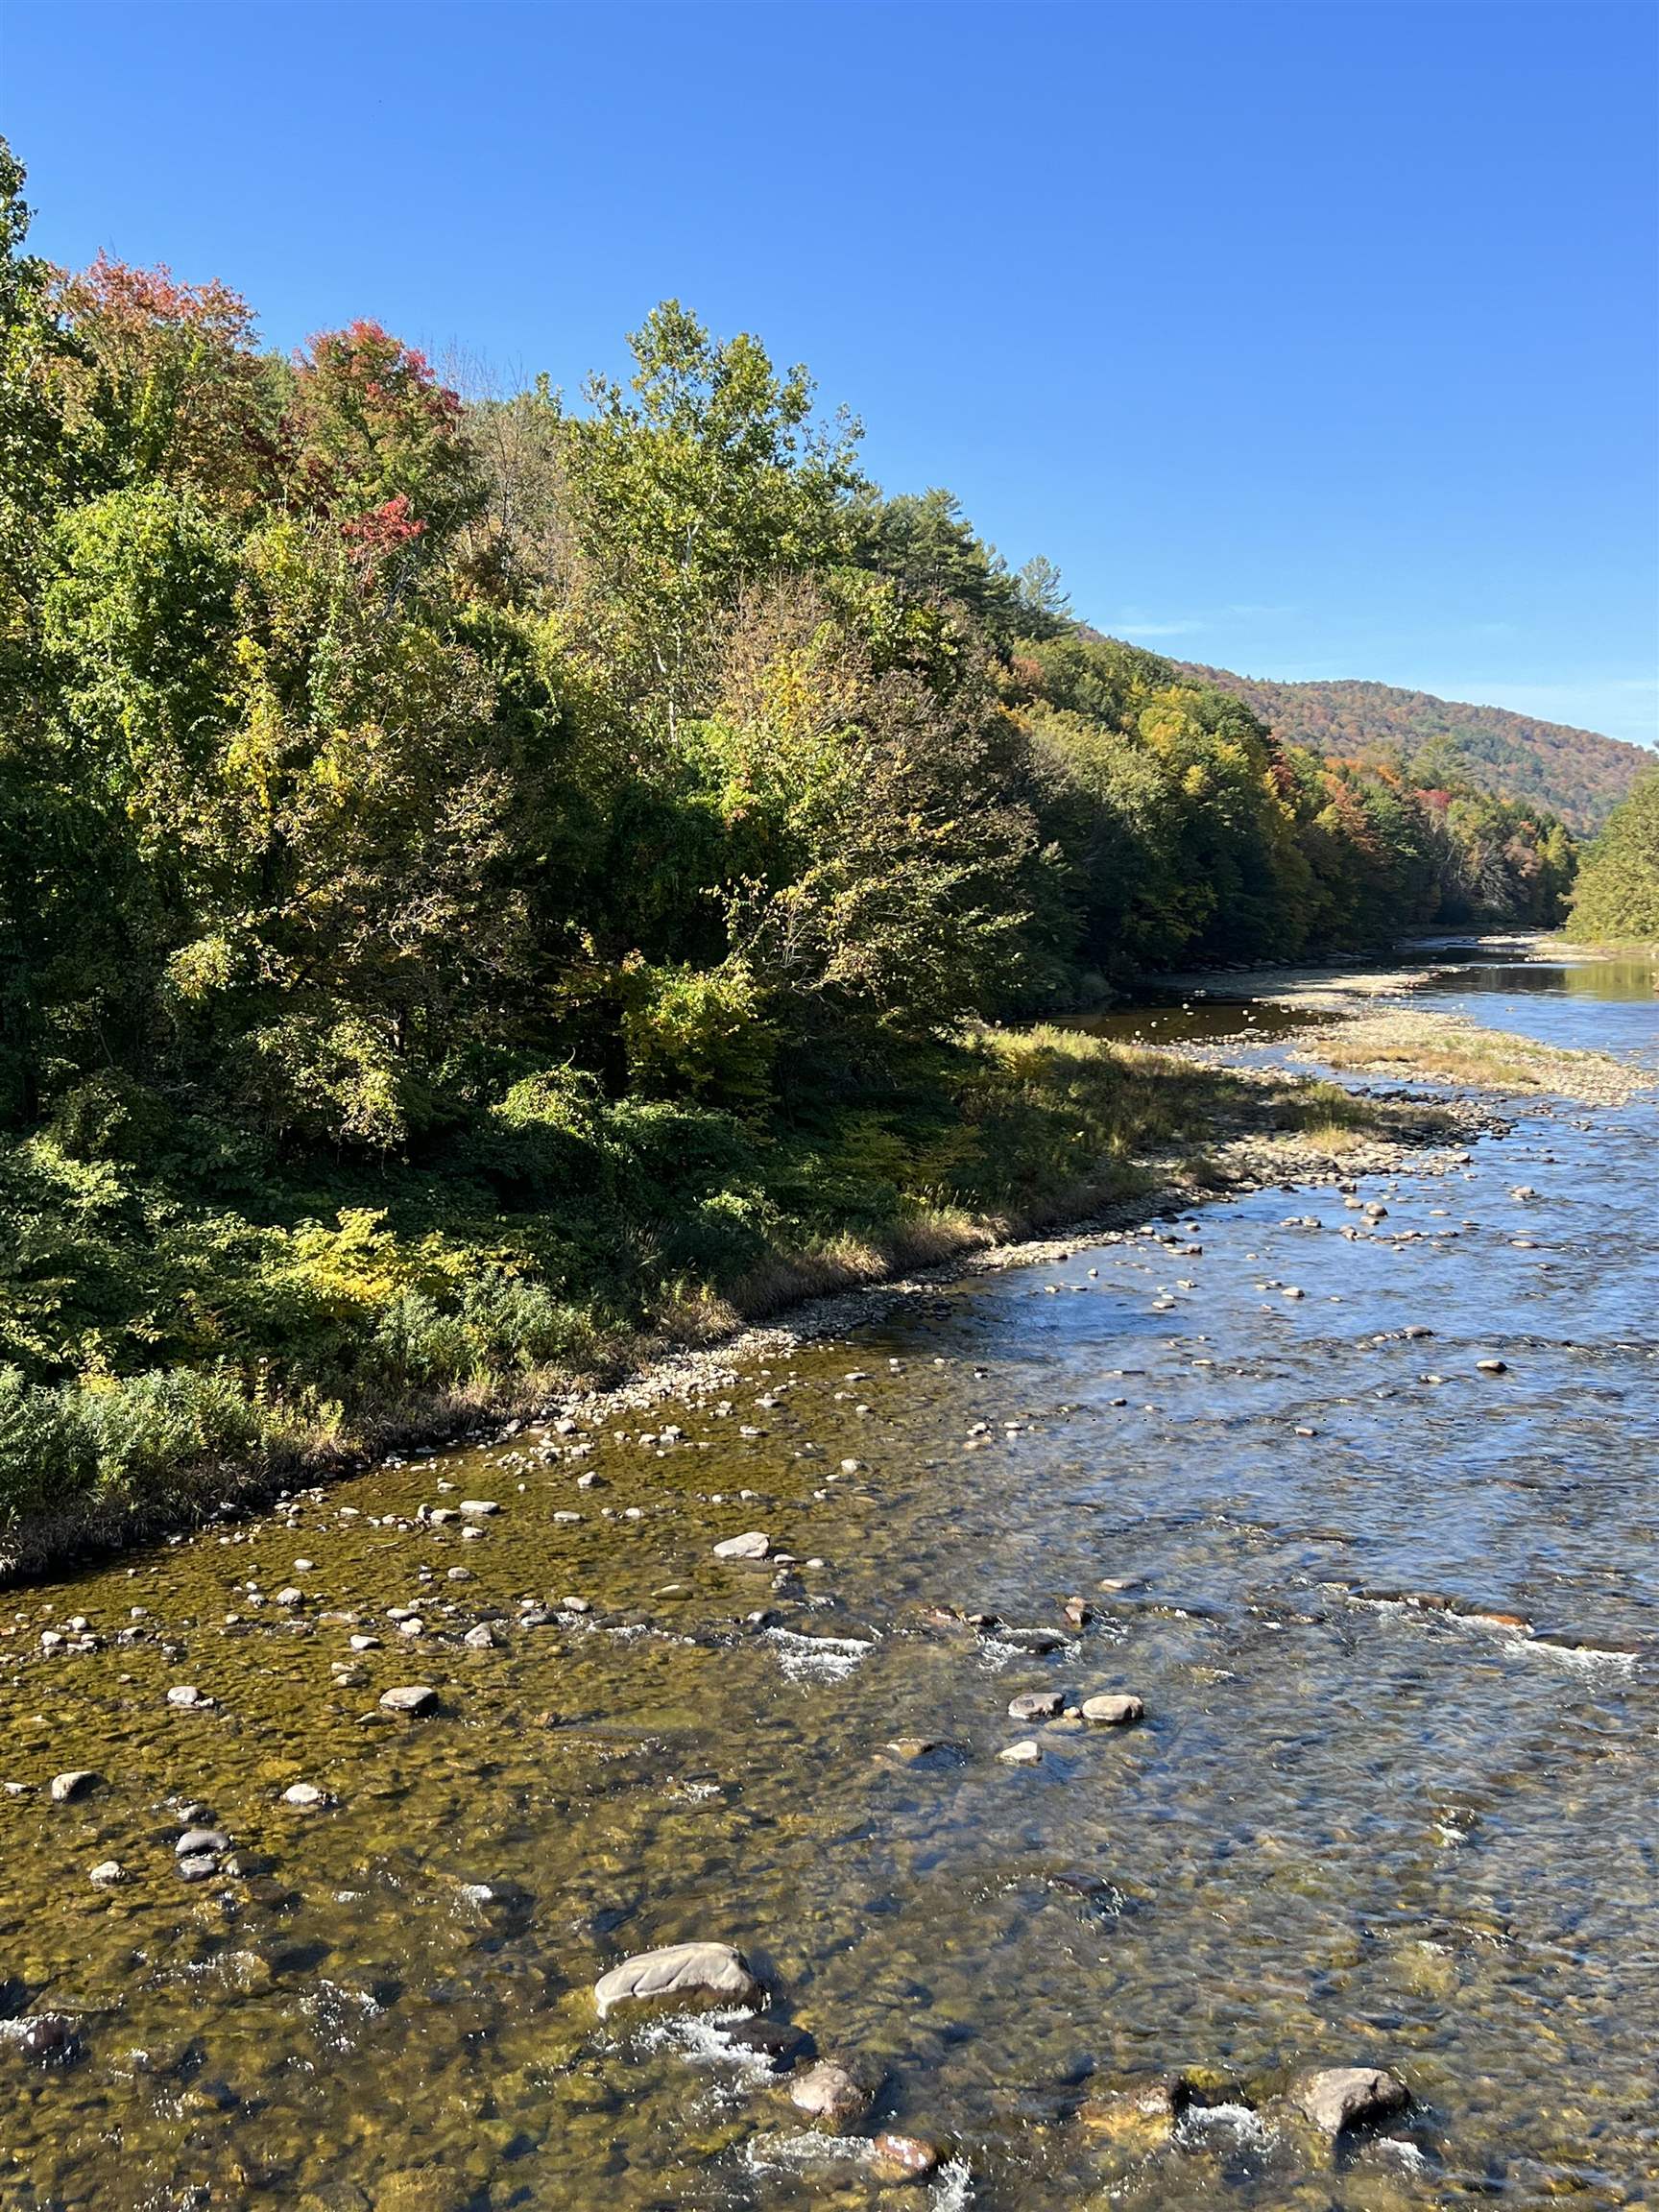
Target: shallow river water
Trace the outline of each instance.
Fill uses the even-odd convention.
[[[1533,1105],[1450,1173],[1223,1202],[1127,1238],[898,1300],[881,1322],[599,1428],[408,1463],[0,1602],[0,2206],[104,2208],[251,2205],[408,2212],[861,2205],[1382,2208],[1467,2203],[1633,2205],[1659,2198],[1659,1861],[1653,1762],[1659,1717],[1659,1268],[1653,1094],[1620,1109]],[[695,1935],[738,1943],[774,1980],[773,2018],[882,2073],[878,2118],[942,2147],[930,2179],[884,2192],[854,2142],[811,2139],[777,2080],[706,2020],[597,2021],[592,1981],[624,1955]],[[1426,998],[1659,1063],[1654,974],[1464,972]],[[1274,2105],[1298,2069],[1384,2064],[1416,2101],[1386,2140],[1318,2150]],[[1092,2098],[1184,2068],[1207,2087],[1166,2143],[1089,2126]],[[1123,1729],[1012,1720],[1012,1697],[1133,1691],[1146,1719]],[[199,1881],[180,1876],[175,1843],[192,1817],[231,1840]],[[719,1563],[713,1543],[754,1528],[799,1565]],[[382,1690],[435,1687],[431,1717],[383,1714]],[[70,2063],[39,2062],[40,2016],[70,2025]],[[488,1518],[417,1519],[468,1499],[498,1503]],[[64,1804],[46,1786],[69,1768],[97,1777]],[[998,1760],[1030,1737],[1037,1765]]]

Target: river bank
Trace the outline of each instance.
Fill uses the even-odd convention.
[[[594,1404],[609,1389],[661,1394],[706,1361],[727,1360],[752,1340],[755,1325],[788,1314],[790,1334],[801,1341],[852,1321],[860,1294],[967,1264],[1006,1265],[1042,1256],[1042,1231],[1108,1231],[1144,1214],[1273,1182],[1387,1170],[1420,1148],[1474,1135],[1487,1120],[1470,1102],[1358,1101],[1334,1085],[1288,1072],[1195,1064],[1174,1055],[1137,1053],[1056,1031],[1033,1033],[1025,1075],[1054,1116],[1074,1118],[1062,1148],[1089,1147],[1083,1172],[1037,1174],[1035,1192],[1022,1207],[985,1214],[965,1206],[927,1206],[883,1229],[826,1238],[808,1252],[780,1252],[729,1289],[681,1297],[657,1330],[606,1331],[593,1364],[478,1378],[469,1386],[367,1406],[350,1421],[337,1406],[314,1420],[278,1404],[266,1407],[263,1443],[245,1431],[240,1454],[176,1454],[141,1485],[105,1483],[12,1511],[0,1542],[0,1581],[28,1579],[65,1560],[145,1542],[181,1527],[256,1509],[283,1489],[357,1474],[383,1455],[482,1440],[506,1424],[535,1420],[576,1401]]]
[[[1216,1147],[1238,1183],[1119,1221],[813,1308],[457,1453],[396,1455],[358,1478],[13,1594],[1,1616],[0,2081],[12,2099],[0,2187],[25,2212],[273,2201],[320,2212],[1205,2212],[1222,2192],[1247,2212],[1425,2212],[1450,2201],[1640,2203],[1655,2180],[1641,2099],[1659,2013],[1641,1935],[1659,1904],[1639,1837],[1659,1683],[1659,1566],[1652,1538],[1651,1101],[1480,1094],[1455,1127],[1398,1146],[1361,1129],[1316,1160]],[[728,2003],[636,2010],[614,1995],[662,1945],[716,1945]],[[1307,2116],[1333,2070],[1386,2077],[1358,2124],[1328,2134]],[[1588,1044],[1612,1035],[1598,1000],[1548,999]]]
[[[1485,1128],[1499,1100],[1547,1093],[1600,1104],[1624,1103],[1648,1078],[1615,1059],[1492,1031],[1463,1019],[1416,1011],[1411,998],[1440,969],[1438,940],[1407,964],[1216,971],[1170,979],[1160,1002],[1209,1007],[1200,1036],[1185,1038],[1133,1013],[1112,1017],[1114,1039],[1056,1028],[987,1036],[980,1049],[1001,1086],[985,1101],[964,1099],[1021,1196],[991,1211],[935,1188],[926,1203],[904,1199],[854,1229],[827,1227],[805,1247],[775,1246],[734,1280],[678,1286],[642,1325],[596,1315],[582,1326],[582,1359],[505,1369],[479,1363],[466,1380],[323,1398],[299,1367],[289,1387],[225,1367],[138,1378],[139,1401],[130,1409],[116,1377],[66,1394],[13,1385],[0,1411],[0,1580],[27,1578],[70,1558],[137,1544],[205,1518],[255,1509],[283,1488],[355,1474],[384,1455],[469,1442],[611,1388],[668,1388],[685,1361],[744,1340],[743,1332],[785,1316],[810,1335],[818,1327],[806,1310],[829,1299],[829,1328],[859,1293],[965,1263],[1015,1264],[1045,1231],[1074,1238],[1220,1193],[1390,1169],[1413,1148]],[[1339,1074],[1392,1075],[1419,1094],[1382,1096],[1260,1062],[1247,1048],[1290,1026],[1298,1031],[1292,1060]],[[385,1298],[408,1280],[349,1231],[346,1263],[380,1275]],[[1545,952],[1548,939],[1508,935],[1458,947],[1507,960]],[[62,1431],[82,1431],[93,1423],[73,1479],[45,1473],[68,1462]]]

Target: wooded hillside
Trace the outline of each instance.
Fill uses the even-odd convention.
[[[1449,702],[1419,692],[1372,682],[1274,682],[1192,663],[1186,672],[1242,698],[1282,742],[1339,756],[1398,763],[1417,781],[1466,781],[1503,799],[1541,805],[1580,834],[1598,830],[1652,757],[1644,748],[1569,726],[1549,723],[1499,708]]]

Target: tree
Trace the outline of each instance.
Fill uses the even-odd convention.
[[[719,709],[697,733],[733,841],[730,931],[734,955],[771,1003],[773,1017],[814,1079],[880,1068],[896,1050],[943,1034],[966,1016],[995,1013],[1022,969],[1036,854],[1035,823],[1019,786],[1024,745],[973,656],[949,697],[904,669],[877,670],[864,642],[806,586],[750,596],[726,633]]]
[[[1575,937],[1611,939],[1631,938],[1659,939],[1659,766],[1645,770],[1626,800],[1613,813],[1603,833],[1589,850],[1572,904],[1571,928]]]
[[[637,687],[658,686],[671,737],[708,670],[720,614],[751,580],[822,565],[841,553],[848,538],[847,498],[858,483],[854,464],[858,426],[843,415],[824,423],[813,417],[814,387],[804,367],[778,372],[758,340],[747,334],[718,342],[675,300],[659,306],[630,341],[637,368],[627,386],[597,376],[586,387],[591,413],[573,423],[568,455],[573,518],[588,571],[586,623],[621,661],[637,663]]]
[[[344,330],[317,334],[296,363],[292,432],[299,450],[299,473],[312,503],[371,540],[414,541],[429,534],[439,542],[480,508],[484,491],[458,394],[439,381],[423,353],[401,343],[373,321],[357,321]]]
[[[57,299],[76,349],[58,369],[68,422],[81,445],[88,489],[154,481],[191,487],[231,512],[244,513],[276,495],[283,459],[280,429],[281,377],[254,349],[256,324],[248,303],[220,281],[195,285],[178,280],[165,266],[144,271],[100,254],[87,271],[60,281]]]
[[[0,136],[0,637],[15,644],[28,627],[27,606],[38,579],[40,537],[69,492],[75,473],[72,446],[54,381],[77,359],[53,301],[53,271],[45,261],[24,251],[32,214],[22,195],[26,173],[7,141]],[[11,682],[18,681],[19,670],[7,670]]]

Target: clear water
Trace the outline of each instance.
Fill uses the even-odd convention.
[[[1363,1188],[1389,1210],[1370,1226],[1334,1191],[1264,1194],[1158,1227],[1195,1254],[1137,1237],[901,1301],[878,1327],[608,1426],[586,1455],[542,1461],[533,1441],[376,1472],[273,1520],[223,1529],[24,1593],[1,1606],[0,1843],[0,2204],[27,2209],[251,2205],[411,2212],[901,2204],[1160,2208],[1640,2204],[1659,2196],[1659,1860],[1653,1819],[1659,1618],[1656,1109],[1648,1097],[1622,1110],[1537,1107],[1457,1173]],[[701,2026],[595,2021],[591,1982],[626,1953],[695,1934],[737,1941],[776,1975],[779,2015],[885,2072],[880,2112],[947,2153],[932,2181],[885,2195],[850,2144],[809,2156],[786,2096]],[[1659,998],[1582,989],[1583,970],[1436,985],[1500,1023],[1659,1058]],[[1272,2104],[1296,2068],[1355,2061],[1390,2065],[1419,2104],[1397,2143],[1320,2152]],[[1085,2102],[1117,2085],[1190,2066],[1236,2089],[1156,2146],[1089,2127]],[[1137,1692],[1147,1719],[1122,1732],[1012,1721],[1018,1691]],[[229,1869],[187,1885],[174,1867],[180,1799],[203,1804],[238,1847]],[[21,2041],[28,2020],[54,2010],[74,2024],[76,2062],[42,2068]],[[718,1564],[712,1544],[761,1527],[801,1568]],[[1064,1648],[1036,1657],[950,1612],[1065,1631]],[[414,1516],[466,1497],[500,1502],[476,1541]],[[380,1716],[382,1688],[435,1685],[436,1718]],[[80,1615],[107,1641],[84,1655],[38,1646]],[[47,1779],[74,1767],[103,1777],[84,1799],[50,1803]],[[310,1812],[280,1801],[302,1779],[339,1801]],[[467,1648],[461,1631],[495,1613],[500,1647]],[[1015,1768],[995,1754],[1032,1734],[1043,1762]],[[406,1604],[427,1626],[405,1640],[385,1610]],[[191,1711],[165,1702],[184,1683],[216,1700]],[[129,1879],[102,1889],[88,1869],[113,1857]],[[552,1618],[509,1625],[526,1597]]]

